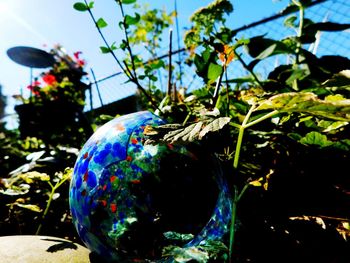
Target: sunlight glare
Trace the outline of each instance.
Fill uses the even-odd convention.
[[[9,9],[8,4],[8,2],[6,1],[1,1],[0,4],[0,12],[2,15],[7,13],[8,9]]]
[[[15,1],[11,0],[0,0],[0,20],[4,19],[8,19],[11,15],[16,7],[18,7],[18,5]]]
[[[29,32],[31,32],[33,36],[37,37],[41,42],[46,43],[52,43],[46,37],[37,30],[27,21],[23,18],[16,14],[16,11],[20,6],[19,2],[14,2],[10,0],[0,0],[0,21],[2,17],[3,18],[6,19],[10,19],[13,21],[18,25],[25,29]]]

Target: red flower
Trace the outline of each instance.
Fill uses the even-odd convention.
[[[86,64],[85,60],[78,59],[76,62],[80,67],[82,67]]]
[[[56,81],[57,83],[57,81],[54,75],[49,74],[45,74],[42,78],[42,79],[46,84],[51,85],[53,85]]]
[[[79,60],[79,55],[83,53],[80,51],[76,51],[78,52],[74,52],[74,54],[73,54],[75,58],[75,59]]]
[[[29,86],[40,86],[41,84],[41,82],[36,80],[36,81],[33,82],[32,85]]]
[[[86,63],[85,60],[79,58],[82,53],[81,51],[76,51],[78,52],[73,53],[73,55],[76,61],[77,65],[81,67],[85,66]]]
[[[42,84],[38,81],[34,81],[32,84],[27,86],[27,87],[32,93],[33,94],[39,96],[40,94],[39,90],[38,92],[38,87]]]

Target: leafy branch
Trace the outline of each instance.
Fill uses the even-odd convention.
[[[49,195],[49,198],[47,202],[46,207],[42,215],[41,222],[38,227],[35,234],[38,235],[39,235],[44,221],[49,211],[49,209],[51,205],[51,203],[54,199],[55,194],[58,188],[64,183],[71,178],[73,171],[73,169],[72,168],[68,168],[62,173],[58,173],[56,179],[57,179],[56,184],[53,185],[49,180],[47,182],[51,189],[51,191]]]
[[[115,54],[116,47],[114,45],[110,45],[106,39],[101,29],[102,28],[107,26],[107,23],[101,18],[97,21],[92,11],[94,3],[92,0],[89,4],[86,0],[84,0],[84,3],[78,2],[74,4],[74,8],[79,11],[88,11],[88,12],[96,27],[98,32],[106,46],[101,48],[103,53],[110,53],[119,66],[127,77],[128,77],[131,82],[133,82],[151,104],[154,109],[159,109],[157,105],[151,96],[147,92],[143,86],[139,82],[136,73],[136,69],[133,58],[132,53],[129,42],[128,35],[126,28],[126,17],[123,10],[122,5],[122,1],[118,0],[117,1],[121,9],[123,20],[124,30],[126,38],[127,47],[131,57],[133,73],[125,62],[122,64]],[[123,0],[123,4],[124,3],[128,4],[136,1]]]

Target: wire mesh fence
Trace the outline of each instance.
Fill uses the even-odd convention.
[[[326,1],[315,1],[314,5],[308,8],[305,12],[305,18],[312,20],[314,22],[325,22],[350,23],[350,2],[347,0],[330,0]],[[319,33],[318,40],[313,45],[306,45],[303,47],[319,57],[325,55],[340,55],[346,57],[350,57],[350,31],[330,32],[323,31]],[[268,38],[280,40],[292,35],[296,35],[292,28],[288,28],[284,26],[284,21],[287,16],[282,16],[270,21],[256,25],[247,29],[243,29],[238,32],[237,38],[243,37],[248,38],[260,35],[264,35]],[[274,68],[280,64],[288,64],[289,56],[279,55],[265,60],[258,64],[255,70],[257,74],[264,77]],[[234,67],[233,77],[237,77],[247,74],[242,66],[237,61]],[[249,61],[248,57],[244,56],[245,59]]]
[[[97,108],[101,106],[135,94],[136,89],[133,85],[125,84],[126,78],[121,74],[115,74],[115,76],[111,76],[92,85],[92,100],[87,102],[87,109]],[[281,13],[272,16],[242,27],[235,30],[237,39],[243,38],[250,38],[256,36],[263,35],[268,38],[280,40],[292,35],[296,36],[296,32],[291,28],[284,27],[284,21],[287,16]],[[350,0],[316,0],[305,12],[305,18],[312,20],[314,22],[333,22],[337,23],[350,24]],[[345,57],[350,58],[350,30],[318,33],[317,41],[313,44],[303,46],[318,57],[326,55],[339,55]],[[173,57],[175,67],[178,75],[182,78],[177,80],[177,86],[183,85],[189,90],[200,88],[204,85],[201,79],[196,76],[195,69],[182,63],[186,56],[187,51],[183,51]],[[255,74],[264,79],[273,69],[279,65],[289,63],[289,57],[284,55],[277,55],[262,61],[254,68]],[[243,77],[249,74],[238,60],[229,65],[228,74],[231,78],[236,78]],[[251,58],[242,51],[242,57],[248,64]],[[167,78],[163,76],[163,90],[165,90]],[[161,54],[168,52],[167,47],[161,51]],[[176,66],[181,63],[181,72],[179,72],[179,67]],[[177,41],[175,38],[174,45]]]

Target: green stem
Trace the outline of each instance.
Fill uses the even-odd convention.
[[[249,71],[249,72],[253,77],[256,82],[261,86],[259,87],[263,87],[263,84],[262,83],[258,78],[252,69],[249,68],[249,67],[242,58],[236,51],[235,49],[234,52],[234,53],[237,58],[241,63],[246,70]]]
[[[303,34],[304,20],[304,7],[300,2],[296,0],[292,0],[295,5],[299,7],[299,22],[298,35],[298,40],[296,50],[296,58],[294,66],[297,67],[300,63],[300,53],[302,45],[301,40],[301,38]],[[293,82],[293,89],[297,91],[299,90],[298,85],[298,81],[296,78]]]
[[[107,48],[119,66],[126,75],[127,75],[126,72],[125,68],[124,68],[119,60],[113,50],[110,46],[108,42],[102,32],[97,23],[97,21],[91,10],[88,6],[89,6],[88,2],[85,0],[84,1],[85,4],[88,8],[88,12],[96,27],[98,31],[98,32]]]
[[[242,125],[239,130],[239,131],[236,147],[234,158],[234,162],[233,166],[236,170],[237,169],[239,161],[241,147],[242,145],[244,130],[245,129]]]
[[[105,44],[109,52],[122,70],[124,74],[128,77],[130,81],[136,85],[139,90],[145,95],[146,99],[150,102],[154,109],[158,109],[159,110],[156,104],[152,98],[146,91],[143,87],[139,82],[136,75],[136,70],[131,50],[128,39],[128,37],[126,34],[128,50],[131,56],[131,60],[134,73],[132,75],[131,71],[127,65],[125,63],[125,69],[122,63],[117,57],[115,53],[109,44],[97,23],[97,21],[91,10],[88,6],[88,4],[86,0],[84,0],[85,5],[88,7],[88,12],[96,27],[100,36]],[[123,15],[123,19],[124,27],[125,29],[125,19]]]
[[[229,91],[228,76],[227,71],[225,71],[225,76],[226,92],[226,100],[227,106],[226,111],[227,109],[226,116],[229,116],[230,110],[230,100]]]
[[[255,105],[253,105],[249,110],[239,129],[239,133],[238,135],[236,147],[234,159],[234,163],[233,165],[235,169],[237,169],[239,161],[240,154],[243,138],[244,133],[246,126],[247,123],[252,113],[255,108]]]
[[[128,51],[130,56],[133,73],[133,75],[136,81],[137,81],[137,77],[136,68],[133,56],[132,50],[130,46],[129,35],[128,36],[127,26],[125,20],[125,15],[123,7],[121,0],[117,0],[117,1],[119,5],[123,20],[123,25],[124,33],[126,41],[126,47]]]
[[[68,178],[69,177],[67,177],[62,180],[56,183],[54,187],[50,181],[48,181],[48,183],[51,188],[51,192],[49,196],[49,198],[47,202],[46,207],[42,215],[41,222],[38,227],[36,231],[35,235],[39,235],[44,221],[51,205],[53,198],[54,195],[56,191]]]
[[[251,122],[245,125],[244,128],[247,128],[252,126],[260,122],[269,118],[270,118],[280,112],[277,110],[275,110],[271,112]]]
[[[168,75],[168,83],[167,94],[172,102],[171,90],[172,92],[172,29],[170,29],[169,32],[169,45],[168,58],[169,62]],[[174,99],[175,101],[175,96]]]
[[[235,169],[237,169],[239,161],[240,154],[243,138],[244,133],[245,129],[254,125],[275,115],[280,111],[276,110],[275,110],[253,121],[249,123],[247,123],[251,115],[255,108],[255,105],[253,105],[250,109],[242,123],[242,124],[239,128],[239,132],[237,140],[236,149],[234,159],[234,163],[233,165]]]
[[[51,190],[51,192],[49,196],[49,199],[48,199],[46,207],[41,219],[41,222],[38,227],[36,231],[35,235],[39,235],[40,232],[43,224],[43,222],[49,210],[51,203],[53,199],[53,195],[55,194],[56,189],[54,186]]]
[[[225,68],[224,66],[223,69],[223,70],[219,76],[217,81],[216,84],[216,85],[213,96],[213,101],[212,105],[215,106],[218,98],[221,84],[223,75],[226,69]]]
[[[121,13],[123,20],[124,36],[125,34],[126,47],[128,51],[130,57],[132,69],[132,73],[126,62],[124,60],[124,64],[126,68],[126,71],[129,73],[130,77],[129,79],[135,84],[136,84],[137,88],[143,93],[146,98],[151,104],[155,110],[160,110],[158,111],[162,112],[158,107],[154,100],[153,99],[146,91],[144,87],[139,83],[137,75],[135,63],[133,53],[130,45],[129,36],[126,23],[125,20],[125,15],[123,7],[121,0],[117,0],[117,2],[120,8]]]
[[[234,189],[234,195],[232,205],[231,223],[230,228],[230,232],[229,257],[229,263],[233,262],[232,261],[232,257],[234,246],[235,230],[235,226],[237,207],[237,199],[238,191],[236,186]]]
[[[181,36],[180,38],[179,22],[179,18],[177,6],[177,1],[175,0],[174,2],[175,20],[176,27],[177,41],[177,47],[179,51],[180,49],[180,42]],[[182,80],[183,76],[182,67],[182,63],[179,63],[179,74],[180,80],[179,78],[180,84],[180,88],[184,87],[183,86]],[[181,62],[181,55],[182,54],[178,53],[178,61]]]
[[[297,44],[296,53],[296,64],[299,64],[300,62],[300,56],[301,42],[300,38],[302,37],[304,24],[304,6],[299,2],[295,0],[293,0],[293,3],[299,7],[299,21],[298,36],[299,40]]]
[[[193,114],[191,113],[193,112],[189,112],[186,117],[182,124],[184,127],[191,116]]]
[[[242,147],[243,137],[245,129],[266,119],[269,118],[278,113],[279,111],[275,110],[249,123],[248,122],[251,115],[256,108],[256,106],[252,105],[239,128],[239,133],[238,135],[233,165],[236,170],[238,166],[241,148]],[[235,229],[235,225],[237,210],[238,203],[250,185],[249,183],[244,186],[242,190],[239,194],[236,186],[234,186],[234,193],[232,205],[231,225],[230,228],[229,262],[232,263],[232,258],[234,247]],[[236,123],[234,126],[237,127]]]
[[[231,263],[232,261],[232,257],[234,248],[235,230],[235,226],[237,210],[238,203],[250,185],[249,183],[245,185],[239,194],[238,193],[237,187],[235,185],[234,191],[234,195],[232,205],[231,223],[230,228],[230,235],[229,254],[229,262]]]
[[[236,202],[239,202],[246,190],[249,188],[250,184],[248,182],[243,188],[241,192],[237,198]]]

